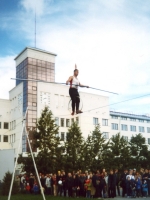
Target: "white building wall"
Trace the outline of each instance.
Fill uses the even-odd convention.
[[[37,95],[38,114],[38,118],[40,117],[41,111],[44,107],[46,105],[48,105],[54,116],[59,118],[59,122],[60,128],[59,132],[61,133],[62,132],[67,133],[68,128],[66,126],[66,119],[70,119],[70,121],[74,118],[75,121],[77,116],[79,120],[79,124],[84,137],[86,138],[90,132],[94,130],[95,125],[93,123],[93,117],[98,118],[98,121],[101,126],[101,131],[104,132],[108,132],[108,134],[110,130],[109,113],[109,109],[108,107],[104,107],[97,110],[91,111],[90,110],[94,108],[100,107],[106,105],[108,105],[109,101],[108,97],[98,95],[94,95],[89,93],[80,92],[81,103],[81,105],[83,101],[83,114],[82,114],[71,116],[71,110],[68,110],[68,105],[70,100],[69,93],[69,87],[61,85],[44,83],[39,82],[37,88],[38,88]],[[102,123],[102,119],[107,119],[108,121],[108,126],[103,126]],[[61,119],[63,118],[65,122],[65,126],[61,128]]]
[[[0,148],[0,179],[1,181],[4,177],[5,173],[9,171],[11,173],[13,172],[14,166],[14,151],[13,149],[9,149],[1,150]]]
[[[18,85],[9,92],[10,104],[10,124],[9,139],[9,143],[11,147],[11,148],[15,150],[15,155],[17,152],[18,148],[21,134],[23,121],[23,87],[23,83],[21,83]],[[22,152],[22,146],[21,144],[20,153]]]
[[[5,142],[4,139],[5,136],[9,138],[9,128],[10,112],[10,101],[5,99],[0,99],[0,125],[1,123],[0,132],[0,149],[9,149],[10,147],[9,142]],[[4,128],[4,123],[8,123],[8,128],[6,128],[8,129]]]

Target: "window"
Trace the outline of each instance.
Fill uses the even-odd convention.
[[[0,136],[0,143],[1,141],[1,134]]]
[[[61,132],[61,135],[60,140],[63,141],[65,140],[65,133],[63,132]]]
[[[1,128],[1,121],[0,123],[0,130]]]
[[[79,124],[79,119],[80,118],[76,117],[76,123]]]
[[[127,118],[125,117],[121,117],[121,120],[127,120]]]
[[[9,123],[8,122],[4,122],[4,129],[8,129],[9,127]]]
[[[74,118],[71,119],[71,124],[75,123],[74,122]]]
[[[4,135],[3,138],[3,142],[8,142],[8,135]]]
[[[15,142],[15,134],[13,134],[13,142]]]
[[[116,116],[112,115],[111,118],[114,119],[118,119],[118,116]]]
[[[108,119],[102,119],[102,125],[104,126],[108,126]]]
[[[55,119],[55,124],[59,126],[59,118],[57,116]]]
[[[93,118],[93,125],[98,125],[98,118]]]
[[[118,130],[118,124],[114,123],[111,124],[112,130]]]
[[[121,130],[128,131],[128,129],[127,125],[123,124],[121,124]]]
[[[148,138],[148,144],[150,144],[150,138]]]
[[[147,127],[147,133],[150,133],[150,127]]]
[[[124,140],[128,141],[128,136],[123,136]]]
[[[136,132],[136,126],[130,125],[130,131],[135,132]]]
[[[16,121],[14,121],[14,130],[16,127]]]
[[[136,119],[134,118],[130,118],[130,121],[136,121]]]
[[[64,118],[61,118],[61,127],[64,127]]]
[[[147,120],[147,123],[150,123],[150,120]]]
[[[139,127],[139,132],[145,132],[144,127],[140,126]]]
[[[144,120],[139,119],[139,122],[144,122]]]
[[[107,132],[103,132],[103,138],[105,139],[109,139],[109,133]]]
[[[70,125],[70,119],[66,119],[66,127],[69,127]]]

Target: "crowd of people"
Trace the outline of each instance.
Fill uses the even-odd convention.
[[[150,196],[150,170],[146,169],[142,169],[138,172],[134,169],[127,170],[125,169],[123,173],[118,173],[118,169],[110,170],[108,174],[104,168],[101,172],[98,170],[94,173],[86,171],[84,173],[80,171],[75,172],[66,174],[64,171],[60,171],[56,174],[44,174],[40,173],[39,176],[42,188],[40,189],[40,185],[36,176],[33,176],[32,172],[28,177],[26,174],[18,176],[17,179],[20,186],[20,190],[27,193],[36,194],[40,194],[41,190],[47,195],[61,196],[68,197],[75,197],[98,198],[113,198],[119,196],[130,198],[141,197],[146,197]]]

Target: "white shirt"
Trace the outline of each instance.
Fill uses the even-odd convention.
[[[73,76],[73,78],[71,82],[70,81],[70,86],[71,88],[75,88],[78,89],[78,85],[80,84],[79,79],[78,81],[77,77]]]

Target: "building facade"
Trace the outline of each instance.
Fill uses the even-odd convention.
[[[95,125],[100,124],[103,135],[106,139],[110,139],[111,137],[119,132],[128,140],[135,134],[142,133],[146,139],[146,143],[150,144],[150,117],[143,115],[132,115],[127,113],[115,112],[109,110],[109,98],[106,96],[97,95],[89,93],[80,92],[81,104],[83,114],[72,116],[70,115],[71,111],[71,104],[68,90],[69,90],[68,86],[55,84],[55,60],[56,54],[41,50],[27,47],[15,58],[16,64],[16,87],[9,91],[9,99],[7,100],[0,99],[0,149],[14,149],[16,155],[19,143],[25,111],[28,107],[28,111],[26,121],[27,130],[33,130],[36,126],[36,121],[40,116],[42,109],[46,106],[48,106],[52,112],[56,122],[59,126],[59,137],[65,142],[68,128],[74,120],[78,123],[85,138],[94,130]],[[19,153],[28,151],[28,147],[25,134],[23,132],[22,143]],[[33,138],[31,134],[29,136],[31,144]]]

